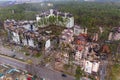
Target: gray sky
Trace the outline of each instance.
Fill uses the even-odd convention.
[[[1,1],[16,1],[14,0],[0,0]]]

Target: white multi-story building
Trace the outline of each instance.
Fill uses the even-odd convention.
[[[99,69],[100,63],[101,62],[91,62],[87,60],[84,62],[84,71],[91,74],[92,72],[96,72],[97,73]]]
[[[20,40],[18,32],[12,32],[13,35],[12,38],[14,42],[19,44],[20,42]]]
[[[86,60],[85,62],[84,71],[91,74],[92,72],[92,62]]]
[[[12,20],[8,20],[4,22],[4,28],[8,31],[8,35],[10,39],[10,41],[16,43],[17,44],[21,44],[33,47],[35,47],[34,41],[32,37],[32,36],[36,34],[34,32],[38,29],[34,26],[33,22],[29,21],[21,21],[17,22]]]
[[[77,35],[83,34],[87,34],[87,28],[84,28],[80,26],[76,25],[74,27],[74,35],[79,36]]]
[[[75,55],[75,61],[79,63],[80,63],[80,62],[82,58],[83,50],[81,51],[77,51]]]
[[[49,22],[50,17],[53,17],[54,19],[54,21],[53,22],[57,24],[55,25],[63,25],[68,28],[72,28],[74,25],[74,17],[71,15],[73,14],[60,12],[56,10],[50,9],[50,10],[42,13],[36,16],[37,23],[38,22],[42,23],[38,26],[43,27],[44,27],[50,24],[50,20]]]

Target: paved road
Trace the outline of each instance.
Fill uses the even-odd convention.
[[[28,65],[24,62],[22,62],[12,58],[0,55],[0,63],[11,65],[17,68],[25,70],[26,69],[26,65]]]
[[[100,73],[99,71],[100,76],[100,80],[105,80],[106,72],[107,65],[107,61],[101,61],[102,63],[100,67]]]
[[[16,56],[14,57],[20,59],[21,58],[26,61],[26,60],[31,59],[32,60],[34,64],[38,64],[39,63],[41,59],[40,58],[36,58],[29,56],[24,55],[23,53],[12,51],[10,49],[6,48],[1,45],[0,46],[0,54],[2,54],[6,55],[11,56],[15,54]]]
[[[61,74],[63,73],[56,71],[50,70],[46,68],[43,67],[33,66],[25,63],[12,58],[7,57],[5,56],[1,56],[0,54],[0,63],[3,63],[11,65],[17,67],[18,69],[22,69],[27,70],[27,71],[33,73],[31,74],[35,74],[43,78],[46,78],[48,80],[75,80],[74,77],[67,75],[67,77],[62,77]]]
[[[63,73],[56,71],[54,71],[44,67],[36,66],[32,66],[27,64],[23,62],[21,62],[15,59],[7,57],[1,56],[0,57],[0,64],[2,62],[6,64],[9,64],[16,67],[17,68],[24,70],[28,70],[27,71],[37,75],[43,78],[47,78],[49,80],[74,80],[74,77],[67,75],[67,77],[62,77],[61,74]],[[23,57],[24,60],[26,60],[30,58],[31,59],[32,59],[34,64],[38,64],[35,62],[41,61],[39,59],[31,58],[33,57],[25,56],[25,55],[21,53],[17,53],[12,51],[11,50],[4,47],[0,44],[0,53],[3,54],[10,56],[14,54],[16,55],[16,58]]]

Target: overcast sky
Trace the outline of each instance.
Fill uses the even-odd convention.
[[[1,1],[16,1],[14,0],[0,0]]]

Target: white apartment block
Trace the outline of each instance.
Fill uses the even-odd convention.
[[[38,22],[40,22],[42,24],[38,26],[43,27],[44,27],[50,24],[49,19],[51,17],[52,17],[56,18],[54,22],[54,23],[58,23],[55,25],[63,25],[68,28],[72,28],[74,25],[74,17],[71,15],[73,14],[60,12],[59,11],[52,9],[50,9],[50,10],[42,13],[36,16],[37,23]],[[59,19],[60,16],[63,20],[62,23]],[[47,25],[46,23],[47,21]]]

